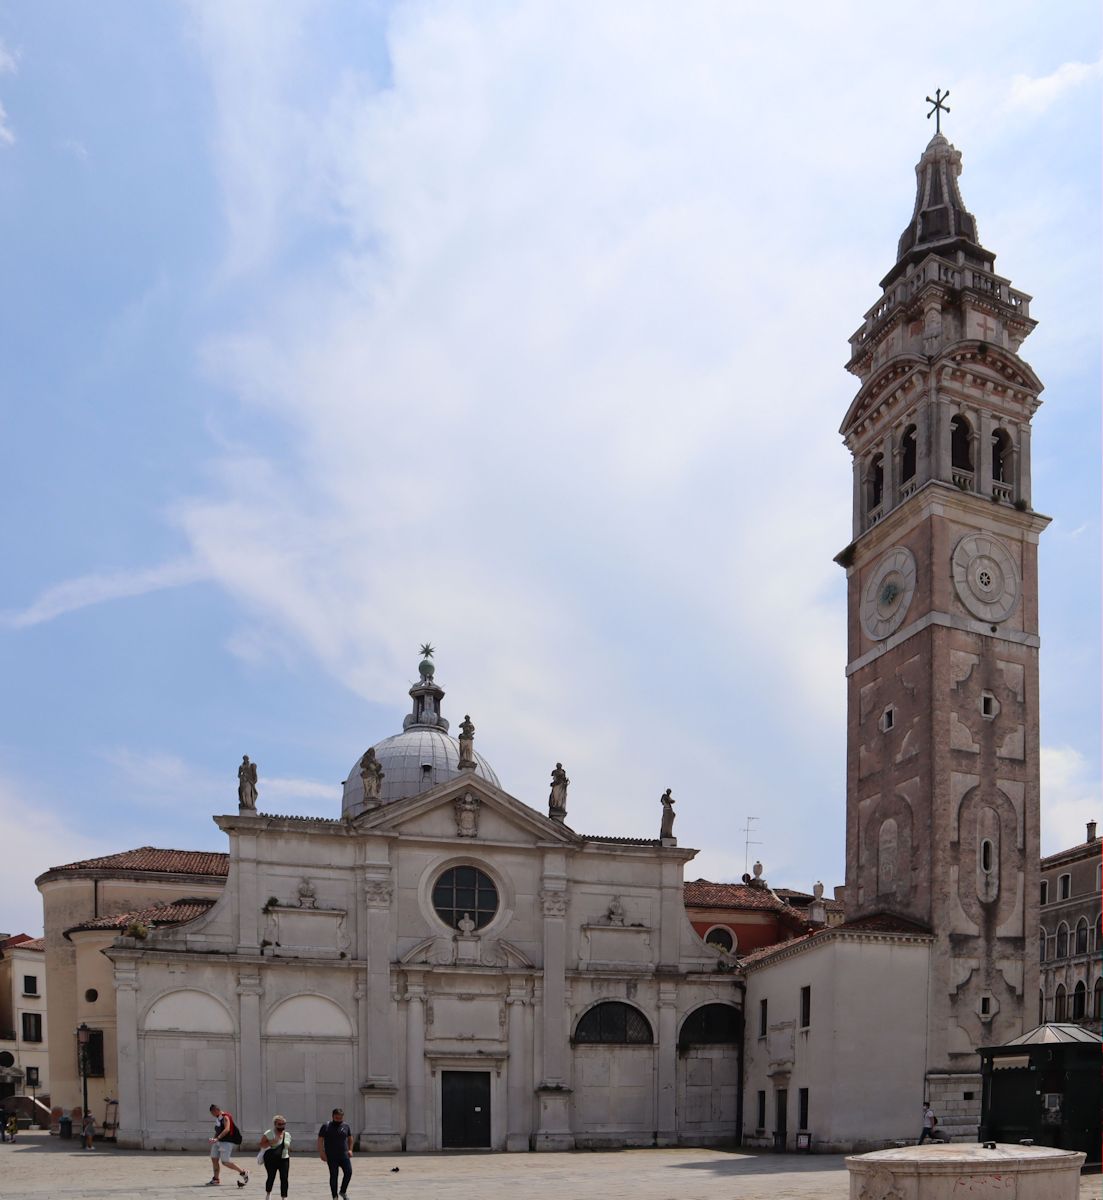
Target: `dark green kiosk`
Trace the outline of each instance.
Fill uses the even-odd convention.
[[[1085,1152],[1088,1165],[1101,1162],[1101,1070],[1103,1066],[1103,1039],[1100,1034],[1077,1024],[1044,1024],[1000,1047],[980,1049],[983,1083],[980,1140],[1014,1144],[1027,1139],[1038,1145]]]

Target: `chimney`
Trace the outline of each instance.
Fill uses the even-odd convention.
[[[1097,835],[1097,823],[1095,820],[1087,821],[1087,841],[1091,842],[1095,840]]]
[[[816,928],[823,927],[826,923],[826,907],[823,900],[824,884],[818,881],[813,885],[813,898],[808,907],[808,919],[811,926]]]

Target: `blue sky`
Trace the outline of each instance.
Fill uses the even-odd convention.
[[[143,844],[222,848],[210,814],[232,810],[241,753],[259,762],[262,809],[336,816],[342,779],[367,745],[399,729],[422,640],[434,641],[452,723],[472,713],[478,744],[510,792],[539,807],[557,759],[572,775],[569,821],[582,832],[654,835],[662,790],[673,787],[681,842],[703,848],[688,876],[739,877],[748,815],[771,882],[796,887],[843,882],[845,578],[831,557],[849,541],[850,466],[836,430],[856,387],[841,365],[912,209],[915,163],[931,133],[922,96],[951,89],[947,134],[965,155],[961,189],[1000,271],[1032,296],[1039,325],[1022,352],[1047,385],[1033,438],[1035,507],[1055,518],[1041,549],[1043,845],[1048,852],[1081,838],[1099,790],[1100,16],[1094,3],[1065,3],[1058,18],[1029,3],[927,4],[923,19],[885,4],[296,3],[82,4],[0,4],[0,383],[3,395],[0,812],[7,854],[0,880],[0,929],[37,931],[41,909],[32,878],[54,863]]]

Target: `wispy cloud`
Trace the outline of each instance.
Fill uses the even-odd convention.
[[[93,605],[201,582],[208,577],[208,572],[195,560],[182,558],[152,567],[86,575],[49,587],[26,608],[0,613],[0,623],[10,628],[27,628]]]
[[[1064,63],[1051,73],[1038,77],[1021,74],[1013,76],[1007,100],[1007,107],[1040,115],[1068,93],[1103,76],[1103,61],[1088,63],[1074,61]]]
[[[17,73],[18,68],[18,57],[0,41],[0,76]],[[8,121],[7,113],[3,103],[0,103],[0,144],[10,145],[14,144],[15,136]]]
[[[1101,799],[1103,795],[1103,781],[1094,775],[1092,766],[1079,750],[1066,746],[1042,746],[1040,754],[1041,776],[1042,854],[1051,854],[1084,841],[1086,821],[1102,820]]]

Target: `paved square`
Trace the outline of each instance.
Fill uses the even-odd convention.
[[[849,1179],[842,1156],[811,1156],[690,1149],[664,1149],[556,1154],[463,1154],[356,1156],[350,1200],[444,1200],[658,1200],[848,1200]],[[78,1200],[176,1200],[203,1189],[211,1171],[203,1153],[118,1150],[98,1143],[94,1153],[36,1131],[22,1134],[14,1145],[0,1145],[0,1195],[6,1200],[49,1197]],[[328,1175],[311,1147],[295,1155],[291,1167],[290,1198],[312,1196],[328,1200]],[[224,1170],[220,1193],[256,1200],[263,1199],[264,1173],[245,1146],[236,1159],[251,1169],[251,1182],[238,1193],[232,1173]],[[1079,1200],[1101,1200],[1100,1175],[1083,1178]]]

